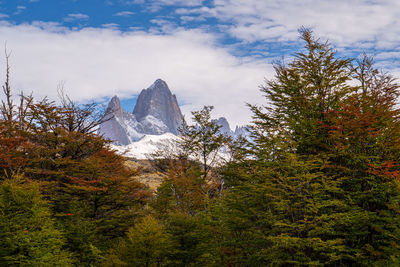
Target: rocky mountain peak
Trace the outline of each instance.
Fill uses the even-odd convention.
[[[120,103],[120,99],[115,95],[110,101],[107,108],[106,113],[107,114],[113,114],[118,117],[122,117],[123,111],[123,110]]]
[[[172,94],[166,82],[158,78],[149,88],[142,90],[137,100],[133,113],[139,122],[146,118],[149,115],[159,120],[165,124],[168,128],[170,132],[176,134],[178,133],[178,129],[182,124],[184,119],[180,109],[175,95]]]
[[[155,90],[166,91],[170,91],[168,86],[166,82],[165,81],[161,79],[157,79],[147,90]]]
[[[227,120],[225,117],[221,117],[212,121],[216,123],[216,124],[220,126],[220,132],[229,136],[233,135],[233,133]]]
[[[167,133],[171,133],[176,135],[180,132],[178,130],[184,123],[184,118],[179,107],[176,96],[172,94],[166,82],[158,78],[149,88],[143,89],[138,97],[133,113],[123,110],[121,106],[120,99],[116,96],[112,97],[108,105],[106,113],[104,118],[104,122],[99,126],[99,134],[105,138],[113,141],[114,145],[128,145],[138,141],[148,135],[161,135]],[[244,135],[247,133],[246,128],[237,128],[233,133],[226,118],[222,117],[214,121],[221,126],[220,132],[232,137],[234,137],[238,134]]]
[[[115,95],[109,102],[103,122],[99,127],[99,134],[108,139],[112,140],[115,145],[127,145],[137,141],[147,135],[160,135],[169,132],[177,134],[179,128],[183,122],[183,117],[176,98],[169,89],[167,84],[162,79],[157,79],[148,89],[143,89],[138,98],[133,113],[124,111],[121,106],[119,98]]]

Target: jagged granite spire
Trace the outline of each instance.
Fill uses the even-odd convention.
[[[172,94],[165,81],[158,79],[148,88],[142,90],[137,100],[133,113],[139,122],[145,118],[150,115],[157,119],[161,121],[167,126],[169,131],[175,134],[178,134],[178,129],[182,124],[184,120],[183,116],[180,109],[175,95]]]
[[[221,134],[222,133],[229,136],[233,136],[233,133],[227,120],[225,117],[221,117],[218,119],[211,120],[221,127],[220,128],[219,130]]]
[[[116,94],[110,101],[107,108],[106,113],[106,115],[111,114],[112,114],[117,117],[122,117],[124,112],[121,106],[120,101],[120,100]]]
[[[127,112],[122,109],[119,98],[115,96],[110,100],[102,123],[99,127],[99,134],[108,139],[112,140],[115,145],[127,145],[133,142],[137,141],[145,135],[158,135],[170,132],[174,134],[178,134],[178,129],[183,122],[183,117],[174,94],[173,96],[166,83],[159,79],[154,82],[148,89],[144,89],[139,96],[133,113]]]
[[[124,119],[124,112],[120,104],[120,99],[115,95],[110,101],[106,110],[105,116],[103,118],[104,122],[99,125],[99,134],[103,136],[104,138],[112,140],[115,144],[120,145],[126,145],[132,142],[128,135],[125,124],[121,123]]]

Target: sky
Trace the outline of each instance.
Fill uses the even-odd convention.
[[[377,67],[400,78],[400,1],[396,0],[0,0],[0,43],[10,52],[11,84],[15,92],[32,92],[38,99],[45,96],[55,100],[57,96],[57,88],[63,87],[65,91],[73,100],[83,103],[90,101],[105,103],[114,95],[118,95],[127,111],[133,111],[135,99],[143,88],[147,88],[158,78],[165,80],[176,97],[186,118],[190,118],[190,111],[197,110],[206,105],[214,105],[213,116],[225,116],[232,126],[247,124],[252,118],[246,103],[262,105],[266,102],[258,88],[274,76],[273,63],[282,60],[288,60],[304,46],[299,38],[298,29],[303,26],[312,29],[317,37],[330,42],[340,56],[355,58],[364,52],[375,57]],[[5,57],[0,55],[0,79],[5,76]]]

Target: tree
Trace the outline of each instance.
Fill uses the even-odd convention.
[[[346,192],[354,205],[358,207],[364,215],[366,220],[353,222],[357,225],[358,234],[349,235],[346,239],[346,246],[358,251],[358,262],[369,264],[398,262],[400,257],[394,256],[399,254],[400,221],[398,217],[400,194],[397,185],[400,177],[398,161],[400,150],[400,124],[399,117],[400,111],[397,106],[398,96],[400,95],[399,86],[389,74],[381,72],[374,68],[372,59],[364,55],[354,68],[353,76],[359,83],[358,91],[347,97],[342,103],[341,108],[327,114],[328,121],[324,126],[328,129],[330,142],[333,144],[330,148],[329,154],[331,163],[328,170],[332,177],[346,177],[342,182],[341,186]]]
[[[207,194],[209,186],[202,178],[202,174],[201,170],[197,164],[189,160],[181,159],[182,160],[172,162],[166,174],[166,178],[157,190],[156,193],[156,197],[152,203],[152,207],[161,215],[166,215],[172,212],[173,213],[177,212],[191,216],[194,216],[198,213],[204,210],[208,202]]]
[[[263,109],[256,106],[250,106],[254,114],[253,136],[262,153],[262,157],[268,156],[277,159],[281,153],[292,152],[307,154],[316,154],[330,146],[327,142],[327,131],[319,125],[326,120],[326,113],[331,110],[336,110],[339,106],[344,97],[358,88],[349,86],[347,82],[351,79],[350,72],[350,59],[337,58],[335,52],[327,42],[321,42],[314,38],[311,31],[304,28],[300,30],[301,36],[305,43],[306,52],[297,53],[294,60],[287,65],[279,64],[274,66],[276,74],[275,79],[269,80],[261,89],[267,100],[267,104]],[[265,153],[266,149],[271,153]]]
[[[1,105],[0,109],[3,120],[8,122],[12,122],[14,119],[14,104],[13,104],[11,88],[10,83],[10,67],[9,62],[10,54],[7,50],[7,48],[5,48],[6,69],[6,79],[3,86],[2,87],[4,95],[6,100],[1,100]]]
[[[23,183],[23,179],[14,177],[0,182],[0,265],[36,266],[72,266],[71,254],[63,249],[65,245],[65,240],[62,233],[54,227],[54,221],[51,217],[51,213],[47,203],[43,200],[37,183]]]
[[[306,44],[306,53],[298,53],[293,61],[287,65],[280,64],[275,67],[276,77],[260,89],[266,94],[268,103],[265,109],[253,106],[254,120],[252,135],[254,141],[252,159],[228,166],[229,176],[224,178],[228,183],[230,190],[223,199],[215,215],[216,225],[222,224],[223,241],[219,245],[223,258],[238,264],[249,265],[266,265],[271,264],[292,266],[305,264],[318,265],[395,265],[398,261],[399,249],[398,245],[400,222],[398,217],[400,193],[395,182],[398,165],[394,162],[398,157],[399,123],[395,102],[398,95],[398,87],[389,76],[380,74],[366,65],[354,67],[349,59],[339,59],[328,43],[322,43],[313,37],[311,31],[302,28],[301,35]],[[361,81],[360,86],[349,86],[349,80],[355,78]],[[240,241],[239,237],[245,237],[244,242]]]
[[[8,81],[10,72],[7,72],[7,80],[4,91],[7,102],[3,103],[3,114],[9,114],[12,109],[12,115],[8,121],[7,116],[0,121],[0,170],[3,178],[10,179],[14,174],[23,173],[27,179],[41,184],[41,192],[46,200],[50,202],[53,215],[61,229],[65,232],[65,245],[77,259],[79,265],[91,265],[99,263],[101,250],[106,250],[117,239],[125,235],[127,230],[141,213],[150,194],[145,187],[131,177],[137,174],[137,170],[129,170],[125,165],[125,159],[107,146],[110,142],[93,133],[100,122],[99,114],[95,104],[83,105],[78,105],[60,91],[61,105],[46,98],[36,102],[31,96],[26,97],[21,93],[20,107],[11,101],[11,88]]]
[[[154,154],[152,159],[156,168],[166,173],[166,179],[157,191],[157,197],[152,206],[159,212],[180,212],[193,216],[202,210],[206,210],[209,202],[209,198],[214,196],[217,192],[222,190],[223,184],[219,179],[218,174],[217,167],[223,163],[222,155],[223,151],[227,146],[231,139],[219,132],[220,127],[216,122],[211,120],[211,116],[212,106],[205,106],[202,110],[192,112],[194,125],[185,125],[181,130],[181,134],[175,143],[167,147],[162,148]]]
[[[204,180],[207,176],[213,166],[214,168],[221,160],[220,155],[221,149],[225,146],[229,139],[219,131],[220,127],[217,123],[211,120],[211,112],[214,106],[204,106],[202,110],[192,112],[193,117],[192,118],[194,124],[185,126],[181,131],[181,137],[180,146],[182,147],[182,151],[189,157],[201,162],[204,174],[203,173]]]
[[[119,243],[116,248],[111,250],[107,260],[104,266],[144,266],[148,267],[155,266],[166,266],[168,254],[174,245],[169,234],[165,230],[164,226],[151,215],[146,215],[143,219],[127,232],[125,240]]]

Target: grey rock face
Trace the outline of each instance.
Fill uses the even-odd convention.
[[[176,134],[178,134],[178,129],[182,124],[184,119],[180,109],[175,95],[173,95],[169,89],[167,84],[162,80],[158,79],[147,89],[143,89],[138,98],[133,113],[138,121],[140,122],[145,119],[150,115],[164,123],[167,127],[169,132]]]
[[[247,140],[251,140],[250,133],[250,127],[248,126],[236,126],[234,133],[235,137],[239,137],[240,136],[247,139]]]
[[[122,108],[120,103],[120,99],[115,95],[110,101],[107,108],[106,112],[106,116],[110,114],[114,114],[114,116],[118,117],[122,117],[124,112]]]
[[[107,108],[106,113],[103,119],[104,122],[99,126],[99,134],[105,138],[113,141],[117,145],[127,145],[134,141],[140,139],[143,135],[136,130],[138,122],[137,121],[133,114],[125,112],[121,107],[119,98],[116,96],[114,96],[109,103]]]
[[[178,128],[182,126],[185,122],[177,101],[176,96],[172,94],[166,83],[162,80],[158,79],[147,89],[143,89],[138,98],[133,113],[127,112],[122,109],[119,98],[115,95],[109,102],[106,113],[103,119],[104,121],[99,127],[99,134],[107,139],[112,140],[115,145],[127,145],[137,141],[146,135],[160,135],[169,132],[174,134],[178,134]],[[221,126],[220,132],[233,138],[237,138],[238,136],[249,137],[248,126],[236,127],[235,131],[232,131],[226,118],[220,117],[218,120],[212,120]]]
[[[220,132],[225,135],[233,137],[234,133],[231,129],[229,124],[226,118],[224,117],[220,117],[219,119],[211,120],[215,123],[220,126],[219,132]]]
[[[122,109],[119,98],[115,96],[110,100],[104,117],[104,121],[99,127],[99,134],[107,139],[112,140],[115,145],[127,145],[140,139],[145,135],[158,135],[169,132],[177,135],[178,129],[182,124],[184,120],[175,95],[172,95],[166,83],[161,80],[157,80],[154,84],[147,89],[144,89],[139,96],[133,113],[127,112]]]
[[[236,126],[235,130],[234,131],[231,129],[229,124],[226,118],[224,117],[220,117],[220,118],[216,120],[211,120],[214,122],[218,125],[221,126],[219,130],[221,133],[234,139],[241,137],[245,138],[249,140],[250,136],[250,130],[249,126]]]

